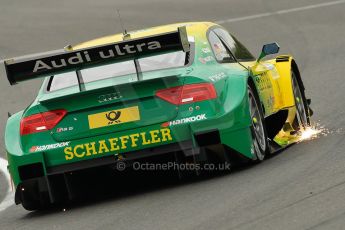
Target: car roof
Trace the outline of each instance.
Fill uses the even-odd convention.
[[[130,35],[130,39],[139,38],[174,31],[179,27],[186,26],[188,36],[189,35],[196,36],[200,35],[200,32],[206,32],[209,27],[216,25],[215,23],[209,22],[186,22],[182,23],[177,23],[159,26],[133,31],[128,32]],[[123,33],[118,33],[120,34],[116,34],[98,38],[78,44],[72,47],[72,50],[83,49],[95,46],[97,46],[117,42],[123,41]]]

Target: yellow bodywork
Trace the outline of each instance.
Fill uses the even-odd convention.
[[[257,79],[259,79],[265,83],[265,77],[270,85],[271,83],[271,88],[265,92],[265,90],[262,90],[260,95],[263,100],[267,100],[265,104],[268,105],[272,104],[265,109],[265,116],[271,115],[283,109],[288,109],[288,116],[284,127],[277,135],[274,139],[276,142],[282,145],[286,145],[297,141],[300,138],[296,135],[291,135],[291,131],[295,131],[292,127],[293,122],[296,115],[295,103],[292,85],[292,73],[291,64],[293,57],[289,55],[283,55],[276,58],[282,57],[287,59],[287,61],[279,62],[275,61],[278,59],[273,59],[264,61],[256,62],[252,62],[244,63],[249,67],[251,71],[253,76],[261,76]],[[271,99],[273,90],[273,99]]]

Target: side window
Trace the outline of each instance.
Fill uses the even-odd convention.
[[[216,34],[212,31],[211,30],[208,36],[209,36],[209,41],[212,49],[217,61],[222,62],[230,62],[234,61],[234,60],[231,55],[226,48],[223,43]]]
[[[227,46],[230,50],[230,52],[234,55],[236,59],[241,60],[255,60],[255,59],[251,53],[234,37],[231,35],[225,30],[220,28],[217,28],[213,30],[215,31],[215,32],[222,40]]]

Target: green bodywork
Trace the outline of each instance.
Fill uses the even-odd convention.
[[[147,80],[113,86],[104,86],[106,80],[93,83],[89,87],[94,89],[79,92],[78,86],[67,88],[52,92],[46,90],[49,78],[45,80],[35,100],[28,108],[11,116],[8,120],[5,135],[5,141],[10,173],[16,187],[21,181],[18,170],[20,166],[36,163],[42,163],[45,175],[50,167],[86,160],[108,156],[190,140],[198,147],[193,134],[213,130],[219,130],[220,142],[248,158],[253,159],[252,140],[250,128],[251,124],[248,106],[247,85],[251,74],[249,70],[238,63],[220,63],[216,61],[207,37],[207,33],[210,28],[206,28],[196,34],[189,34],[195,39],[192,63],[184,67],[143,73]],[[218,98],[210,100],[176,106],[155,96],[157,90],[178,86],[206,82],[214,84]],[[68,111],[67,116],[52,130],[20,136],[20,122],[22,118],[35,114],[56,109],[64,109]],[[94,129],[90,129],[88,125],[88,116],[102,112],[127,108],[138,106],[141,120]],[[205,115],[203,120],[166,127],[162,125],[167,122],[199,115]],[[122,98],[103,103],[99,103],[98,99],[100,95],[115,93],[113,91],[120,93]],[[115,139],[119,141],[117,147],[111,148],[109,140]],[[141,137],[134,145],[130,139],[133,134]],[[85,152],[85,145],[96,149],[96,151]],[[36,146],[54,145],[50,149],[36,148]],[[265,98],[264,94],[259,91],[260,97]],[[144,145],[142,137],[147,140]],[[56,132],[59,128],[64,132]],[[123,144],[122,139],[128,142]],[[170,135],[166,133],[168,128]]]

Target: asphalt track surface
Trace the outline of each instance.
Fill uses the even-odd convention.
[[[308,96],[312,98],[312,107],[316,113],[313,119],[326,127],[331,133],[314,140],[295,145],[258,165],[241,169],[225,175],[199,179],[184,183],[176,182],[152,182],[142,186],[123,189],[119,186],[119,192],[110,197],[88,202],[84,202],[44,212],[27,212],[20,206],[11,206],[0,212],[0,229],[344,229],[345,221],[345,144],[344,140],[345,114],[344,48],[345,40],[345,1],[305,0],[212,0],[186,0],[164,1],[152,0],[130,1],[80,1],[6,1],[0,0],[0,58],[9,57],[61,48],[70,44],[122,31],[116,15],[116,8],[120,9],[126,29],[131,30],[180,21],[219,21],[242,41],[254,54],[258,54],[263,44],[275,41],[282,47],[281,53],[292,53],[298,62],[307,91]],[[0,76],[0,129],[2,137],[8,113],[21,110],[33,100],[40,85],[40,81],[33,81],[10,87],[5,76]],[[4,199],[8,186],[3,174],[0,178],[0,200]],[[0,148],[4,149],[3,136],[0,143]],[[0,156],[6,158],[3,150]]]

